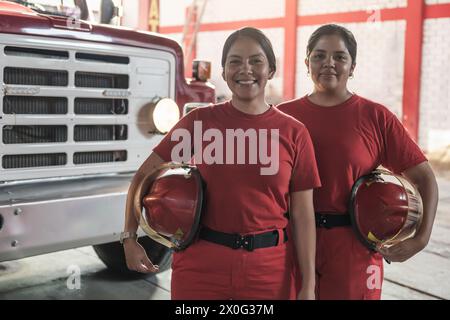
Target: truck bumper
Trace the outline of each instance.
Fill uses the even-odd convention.
[[[97,176],[27,181],[0,184],[0,261],[12,260],[40,254],[84,246],[117,241],[124,224],[124,214],[127,192],[133,173]]]

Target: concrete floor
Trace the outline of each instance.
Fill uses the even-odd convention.
[[[0,265],[0,299],[75,299],[136,300],[170,300],[170,286],[171,270],[156,275],[144,277],[140,279],[132,279],[124,278],[109,271],[96,255],[92,247],[80,248],[7,262]],[[80,276],[79,281],[75,280],[78,273]]]
[[[98,299],[125,300],[129,299],[146,300],[165,300],[170,299],[170,288],[171,270],[159,274],[138,279],[126,279],[108,271],[103,263],[99,260],[91,247],[83,247],[19,260],[0,263],[0,299],[68,299]],[[431,240],[427,248],[406,262],[400,263],[385,264],[385,277],[382,300],[405,299],[417,300],[428,299],[450,299],[450,178],[439,178],[440,194],[440,200],[435,224]]]

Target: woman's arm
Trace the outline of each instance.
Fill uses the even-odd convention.
[[[382,248],[378,250],[384,257],[390,261],[398,262],[402,262],[408,259],[426,247],[429,241],[431,234],[437,208],[438,198],[438,186],[432,169],[428,162],[424,162],[420,164],[408,169],[403,172],[403,175],[409,179],[412,183],[416,185],[423,201],[423,219],[420,228],[415,235],[415,236],[389,248]]]
[[[314,214],[313,199],[313,189],[291,193],[291,199],[290,212],[293,226],[292,230],[293,232],[296,251],[302,278],[302,286],[297,299],[315,299],[315,266],[316,244],[316,230]]]
[[[144,162],[135,174],[132,180],[128,191],[125,212],[125,224],[124,231],[132,232],[136,232],[138,228],[138,222],[136,219],[136,213],[140,211],[140,199],[142,199],[143,193],[147,190],[147,186],[140,186],[144,182],[144,178],[155,171],[164,161],[155,153],[152,153]],[[124,247],[127,266],[131,270],[146,273],[158,271],[158,266],[154,266],[148,257],[143,247],[133,238],[128,238],[124,240]],[[138,195],[135,193],[137,192],[141,193]]]

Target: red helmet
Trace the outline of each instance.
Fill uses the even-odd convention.
[[[140,208],[144,207],[145,210],[137,213],[140,226],[147,235],[154,240],[170,248],[178,250],[184,249],[191,244],[194,239],[198,229],[202,210],[203,198],[203,182],[199,172],[195,166],[168,163],[162,165],[159,169],[145,178],[137,192]]]
[[[349,209],[352,222],[352,226],[360,241],[367,247],[374,250],[377,245],[389,246],[402,241],[414,235],[422,220],[423,213],[422,200],[415,186],[402,176],[394,174],[385,170],[376,170],[371,173],[360,178],[356,181],[352,189],[350,204]]]

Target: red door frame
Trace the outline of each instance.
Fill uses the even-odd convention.
[[[417,141],[418,137],[418,133],[420,106],[420,92],[421,72],[422,50],[423,35],[424,13],[424,1],[408,0],[408,9],[406,13],[405,55],[404,60],[403,98],[403,117],[402,122],[414,139]]]

